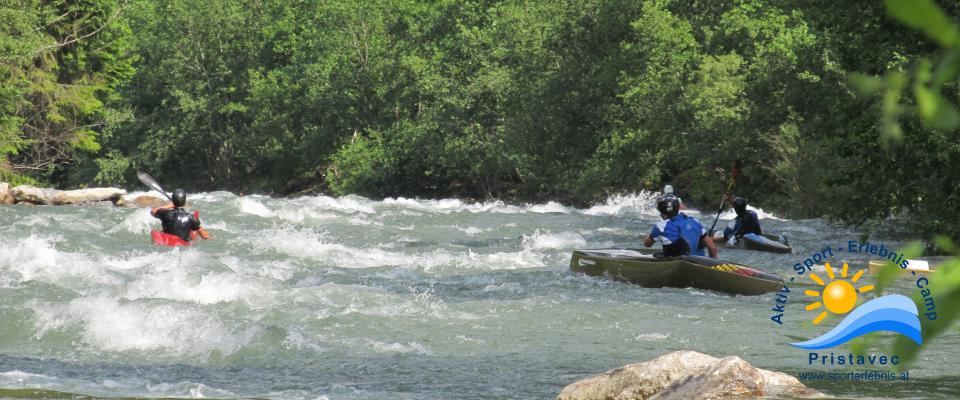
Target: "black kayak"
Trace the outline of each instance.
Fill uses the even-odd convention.
[[[594,276],[608,276],[614,279],[641,285],[645,287],[690,287],[723,292],[731,294],[756,295],[778,291],[783,287],[783,279],[779,276],[731,262],[700,256],[656,257],[653,250],[625,249],[598,249],[594,250],[574,250],[570,265],[571,270],[585,273]]]
[[[717,235],[714,239],[719,241],[729,248],[737,248],[749,250],[775,253],[784,254],[792,253],[792,247],[786,243],[786,239],[781,236],[776,235],[764,234],[759,235],[750,233],[743,236],[738,243],[731,245],[723,242],[722,235]]]

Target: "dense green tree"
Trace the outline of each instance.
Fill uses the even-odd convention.
[[[132,183],[134,169],[147,167],[169,184],[205,190],[222,189],[284,193],[312,190],[373,196],[488,197],[527,201],[553,199],[584,205],[613,193],[653,189],[670,182],[694,205],[716,204],[733,161],[743,159],[745,171],[735,190],[759,206],[794,217],[824,216],[855,225],[906,213],[918,232],[960,234],[950,223],[960,215],[954,174],[937,166],[956,161],[956,129],[960,116],[944,105],[956,100],[956,81],[942,78],[949,58],[929,58],[953,39],[932,33],[922,17],[909,29],[889,18],[882,3],[864,0],[845,2],[781,0],[550,0],[523,2],[484,0],[404,1],[147,0],[8,0],[0,5],[0,81],[0,170],[57,184]],[[960,14],[960,5],[944,3],[945,21],[936,26],[949,26]]]
[[[68,166],[84,156],[100,150],[99,138],[110,119],[111,109],[105,103],[116,99],[115,91],[126,83],[132,73],[131,56],[128,51],[130,33],[121,16],[126,2],[111,0],[90,0],[86,1],[9,1],[0,6],[4,26],[0,41],[2,64],[0,78],[3,82],[0,103],[0,156],[3,160],[3,174],[16,180],[27,178],[56,179],[68,172]]]

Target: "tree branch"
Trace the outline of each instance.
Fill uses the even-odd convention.
[[[56,44],[42,47],[34,52],[34,56],[41,54],[47,51],[55,49],[69,45],[93,36],[100,32],[121,15],[122,12],[129,0],[124,0],[117,8],[113,15],[111,15],[105,23],[90,33],[77,37],[72,38]]]

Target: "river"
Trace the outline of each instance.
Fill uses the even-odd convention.
[[[737,355],[756,366],[793,374],[826,369],[807,365],[807,353],[787,344],[815,336],[802,290],[792,290],[782,327],[770,321],[775,295],[744,297],[693,289],[653,289],[572,273],[567,266],[572,248],[635,247],[657,219],[650,194],[616,196],[585,210],[553,203],[525,205],[437,200],[391,199],[376,201],[354,196],[283,199],[215,192],[192,196],[189,200],[215,238],[190,248],[157,248],[149,241],[149,231],[159,225],[145,210],[104,206],[0,206],[0,396],[13,396],[15,388],[40,388],[85,395],[115,397],[249,397],[287,399],[550,399],[572,381],[628,363],[644,361],[672,350],[693,349],[717,356]],[[909,382],[808,383],[836,396],[883,398],[960,398],[960,333],[955,329],[936,340],[911,369]],[[795,253],[783,255],[721,249],[721,257],[788,277],[794,276],[792,265],[827,245],[840,246],[860,233],[818,220],[782,220],[760,210],[764,230],[788,235]],[[880,232],[870,240],[900,246],[908,236],[898,232]],[[855,267],[866,258],[845,254]],[[897,289],[909,292],[911,282],[904,280]]]

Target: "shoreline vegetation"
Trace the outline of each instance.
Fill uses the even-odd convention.
[[[960,201],[956,201],[960,170],[937,167],[960,162],[951,114],[919,104],[937,94],[922,88],[938,85],[947,100],[954,100],[954,80],[930,79],[928,56],[939,53],[938,41],[891,18],[882,2],[773,1],[705,2],[683,0],[631,1],[618,0],[503,2],[466,0],[431,3],[401,3],[386,1],[260,1],[251,6],[228,0],[100,0],[81,3],[29,0],[0,6],[0,156],[0,180],[60,187],[95,185],[134,187],[137,167],[153,171],[170,185],[194,191],[223,190],[281,195],[293,193],[357,194],[372,198],[395,197],[493,199],[515,202],[557,201],[582,207],[617,193],[658,190],[668,182],[691,204],[706,206],[717,202],[734,159],[744,159],[743,175],[734,191],[754,204],[789,218],[824,217],[870,230],[871,224],[894,215],[908,215],[910,228],[927,239],[936,232],[960,240]],[[960,4],[942,2],[948,21],[960,15]]]

